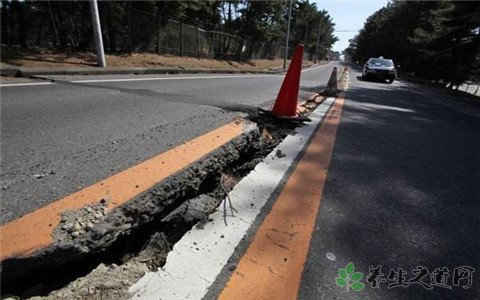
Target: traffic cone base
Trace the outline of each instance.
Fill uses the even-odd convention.
[[[279,116],[275,115],[272,111],[270,111],[260,108],[258,108],[260,114],[266,117],[272,118],[272,119],[285,121],[296,122],[310,122],[311,120],[310,118],[302,116],[297,116],[299,115],[293,116]]]

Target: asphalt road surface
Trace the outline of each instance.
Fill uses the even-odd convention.
[[[350,71],[350,86],[348,90],[323,196],[302,279],[299,299],[478,299],[480,292],[479,236],[480,232],[480,121],[479,106],[461,102],[429,88],[397,81],[392,84],[361,81],[360,70]],[[364,290],[358,292],[337,286],[335,280],[341,268],[345,268],[350,261],[357,271],[363,273]],[[471,278],[472,287],[466,289],[467,279],[462,279],[459,286],[452,285],[456,268],[465,266],[476,269]],[[445,279],[448,287],[432,286],[410,280],[421,274],[420,281],[429,283],[437,268],[449,272],[436,279]],[[375,289],[367,280],[371,266],[372,276],[379,265],[381,283]]]
[[[52,76],[57,82],[52,84],[1,87],[2,108],[1,113],[1,176],[2,199],[0,225],[5,223],[158,154],[164,151],[229,122],[253,108],[267,105],[275,100],[284,75],[209,75],[121,76],[117,75],[101,76]],[[333,62],[326,65],[305,69],[302,74],[300,95],[304,97],[319,91],[327,82],[333,67],[339,64]]]
[[[480,118],[479,105],[461,101],[432,88],[399,81],[392,84],[361,81],[359,70],[350,70],[350,86],[347,92],[323,195],[300,286],[298,299],[476,299],[480,293],[479,232],[480,185]],[[146,159],[241,116],[252,107],[268,105],[274,99],[282,81],[282,75],[191,75],[186,76],[163,76],[159,79],[135,76],[135,82],[125,76],[57,78],[68,82],[45,85],[9,87],[2,88],[2,146],[2,224],[23,214]],[[302,75],[301,93],[304,97],[319,90],[326,83],[334,63],[304,71]],[[352,261],[366,288],[359,292],[336,285],[335,278]],[[462,279],[454,286],[455,269],[463,266]],[[378,288],[373,288],[370,280],[375,268],[378,272]],[[472,268],[471,287],[467,287],[467,269]],[[433,279],[437,280],[437,287],[430,284]]]

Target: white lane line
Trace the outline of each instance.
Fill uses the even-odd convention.
[[[328,63],[324,65],[320,65],[312,68],[304,69],[303,68],[301,72],[303,73],[318,69],[322,67],[324,67],[328,65],[330,63]]]
[[[241,75],[239,76],[231,75],[228,76],[196,76],[174,77],[163,77],[141,78],[131,78],[109,79],[87,80],[75,80],[69,82],[78,83],[84,83],[107,82],[118,82],[139,81],[144,81],[167,80],[180,80],[203,79],[221,79],[244,78],[249,78],[268,77],[272,77],[276,75]]]
[[[36,83],[25,83],[7,84],[0,84],[0,87],[6,87],[23,86],[31,86],[40,85],[44,85],[55,84],[52,82],[40,82]]]
[[[194,76],[172,77],[161,77],[139,78],[129,78],[107,79],[99,79],[77,80],[73,80],[68,82],[77,83],[89,83],[112,82],[119,82],[150,81],[173,80],[181,80],[204,79],[223,79],[246,78],[274,77],[284,77],[283,74],[264,74],[260,75],[246,75],[208,76]],[[28,83],[6,84],[0,84],[0,87],[30,86],[56,84],[55,82],[41,82],[37,83]],[[320,65],[315,67],[307,69],[302,70],[302,73],[311,71],[322,67],[326,65]]]
[[[329,109],[334,102],[334,98],[328,98],[309,116],[312,121],[304,126],[297,128],[295,135],[290,135],[281,143],[259,164],[245,177],[241,180],[229,194],[232,203],[237,212],[232,217],[227,200],[227,227],[224,223],[223,203],[219,206],[219,210],[210,215],[211,222],[206,223],[201,230],[195,227],[185,234],[181,240],[174,245],[173,249],[168,255],[165,265],[156,272],[149,272],[129,289],[132,294],[132,299],[200,299],[205,296],[209,288],[228,261],[235,249],[258,216],[261,210],[282,180],[284,176],[304,148]],[[280,158],[276,155],[278,149],[287,156]]]
[[[195,76],[173,77],[161,77],[139,78],[130,78],[108,79],[99,79],[77,80],[72,80],[67,82],[78,83],[89,83],[112,82],[122,82],[145,81],[151,81],[174,80],[181,80],[204,79],[222,79],[245,78],[273,77],[283,77],[283,75],[266,74],[264,75],[239,75],[217,76]],[[58,82],[43,82],[41,83],[29,83],[7,84],[1,84],[0,87],[28,86],[54,84]]]
[[[109,79],[87,80],[75,80],[70,82],[77,83],[83,83],[106,82],[117,82],[140,81],[144,81],[167,80],[179,80],[202,79],[222,79],[245,78],[249,78],[272,77],[284,77],[283,74],[264,74],[260,75],[232,75],[220,76],[222,75],[216,76],[193,76],[171,77],[163,77],[141,78]],[[316,67],[302,70],[302,72],[306,72],[318,69],[324,65],[321,65]]]

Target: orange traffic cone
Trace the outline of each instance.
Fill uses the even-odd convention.
[[[304,48],[304,44],[299,44],[296,48],[288,70],[281,87],[272,111],[273,114],[278,117],[296,117],[297,102],[299,90],[299,86]]]

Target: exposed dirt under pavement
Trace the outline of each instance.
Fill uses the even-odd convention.
[[[2,262],[2,296],[15,295],[23,298],[30,297],[34,299],[128,299],[128,288],[150,270],[155,270],[164,264],[168,253],[179,239],[194,226],[201,228],[209,220],[208,216],[213,212],[241,178],[245,176],[289,134],[293,132],[298,123],[284,122],[262,116],[251,116],[250,120],[256,127],[218,149],[205,158],[175,175],[161,182],[148,191],[109,213],[105,209],[109,199],[99,199],[98,204],[87,206],[79,210],[67,212],[62,215],[62,221],[55,231],[56,244],[30,258],[15,258]],[[302,104],[301,115],[308,115],[324,98],[317,95]],[[235,204],[230,202],[233,214]]]

